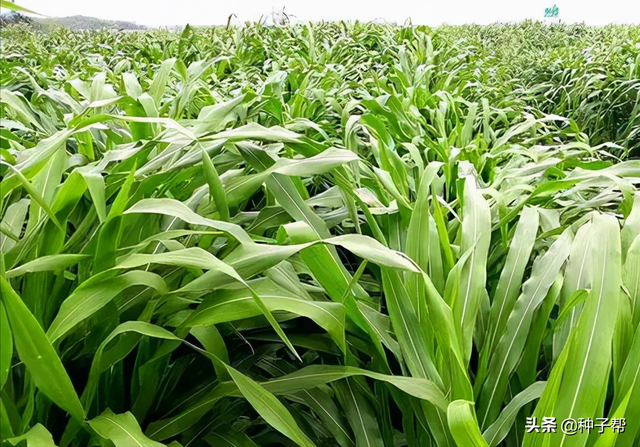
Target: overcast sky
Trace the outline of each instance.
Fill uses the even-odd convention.
[[[437,25],[443,23],[455,24],[468,23],[484,24],[498,22],[519,21],[525,19],[543,19],[545,8],[554,6],[554,0],[420,0],[279,0],[108,0],[17,0],[18,4],[49,16],[85,15],[108,19],[128,20],[140,24],[154,26],[225,24],[229,15],[233,13],[238,17],[233,21],[257,21],[263,15],[271,15],[272,11],[280,11],[284,7],[287,14],[294,15],[298,21],[339,20],[385,20],[389,22],[403,23],[410,17],[413,24]],[[640,0],[557,0],[555,3],[559,9],[559,18],[564,22],[583,22],[594,25],[602,25],[610,23],[640,23]]]

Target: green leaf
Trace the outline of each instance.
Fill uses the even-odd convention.
[[[100,280],[96,277],[77,288],[61,305],[57,315],[47,331],[47,336],[52,343],[64,336],[76,326],[90,317],[110,302],[124,290],[130,287],[139,285],[151,288],[161,295],[168,292],[167,285],[161,277],[153,273],[141,271],[133,271],[111,278]]]
[[[183,203],[176,200],[163,198],[157,198],[155,199],[143,199],[137,202],[130,208],[124,212],[124,214],[145,213],[160,214],[175,217],[193,225],[201,225],[223,231],[229,234],[242,244],[252,244],[253,242],[249,236],[240,226],[226,222],[216,221],[200,216],[189,208]]]
[[[157,107],[159,108],[163,96],[165,92],[165,89],[171,73],[171,71],[176,62],[175,58],[165,59],[161,64],[160,67],[157,71],[155,76],[149,88],[149,93],[155,101]]]
[[[480,421],[483,427],[487,426],[495,420],[499,412],[501,403],[506,392],[510,376],[515,370],[521,358],[536,309],[540,306],[554,282],[558,273],[569,255],[572,236],[568,229],[556,240],[545,254],[534,262],[530,278],[523,284],[522,293],[516,302],[513,311],[509,317],[505,331],[501,336],[490,361],[488,375],[480,393],[479,404]]]
[[[217,172],[208,154],[203,149],[203,166],[205,175],[209,188],[209,192],[215,204],[221,220],[225,221],[229,221],[229,210],[226,199],[225,192]]]
[[[392,324],[402,350],[404,360],[412,376],[429,379],[441,385],[442,380],[436,368],[434,361],[430,356],[425,336],[416,317],[419,313],[412,305],[405,286],[402,282],[400,275],[395,270],[384,268],[383,273],[383,286]]]
[[[320,388],[315,388],[308,390],[304,390],[296,394],[304,405],[308,405],[320,417],[327,428],[341,447],[355,447],[355,442],[342,412],[332,397],[329,390],[325,391]]]
[[[627,357],[621,372],[616,388],[614,399],[612,403],[609,418],[624,418],[631,420],[640,414],[640,404],[638,400],[640,397],[640,330],[636,330],[635,335]],[[628,424],[623,433],[617,434],[617,441],[614,445],[615,436],[608,435],[605,441],[598,440],[595,444],[599,447],[603,447],[608,441],[610,445],[623,446],[629,446],[633,445],[633,441],[637,439],[640,432],[640,428],[633,424]]]
[[[473,446],[482,447],[489,447],[481,433],[478,424],[472,402],[461,400],[457,400],[450,403],[447,412],[447,416],[450,429],[453,436],[456,442],[459,447]]]
[[[38,423],[31,428],[26,434],[12,438],[6,439],[6,442],[13,446],[21,445],[27,447],[57,447],[50,432],[42,425]]]
[[[632,311],[632,326],[637,328],[640,323],[640,280],[638,279],[640,276],[640,235],[631,244],[628,253],[626,261],[623,268],[623,283],[629,294]]]
[[[384,447],[384,444],[376,416],[371,405],[357,386],[353,379],[349,379],[342,382],[335,383],[333,387],[347,419],[355,435],[356,441],[356,447]]]
[[[432,403],[443,410],[447,410],[448,402],[441,390],[430,380],[412,377],[397,376],[382,374],[354,367],[333,365],[311,365],[292,373],[260,383],[264,388],[275,394],[290,393],[308,389],[312,389],[321,385],[348,377],[364,376],[393,385],[402,391],[412,396]]]
[[[242,394],[264,420],[277,430],[286,436],[301,447],[315,447],[315,445],[298,426],[294,419],[284,405],[272,394],[268,392],[256,382],[229,366],[228,371],[238,388]]]
[[[24,363],[36,386],[57,405],[79,421],[84,420],[85,414],[71,381],[61,361],[41,327],[21,299],[15,292],[4,278],[0,277],[1,295],[11,328],[17,353],[20,359]]]
[[[0,7],[15,11],[20,11],[39,15],[38,13],[7,0],[0,0]]]
[[[1,164],[8,167],[12,171],[24,188],[29,194],[33,200],[35,202],[45,211],[47,215],[52,221],[60,230],[64,231],[63,227],[58,220],[55,214],[46,202],[40,193],[34,187],[30,181],[23,175],[22,171],[17,169],[13,166],[4,162],[5,161],[0,161],[0,165]]]
[[[152,440],[144,435],[135,417],[129,412],[117,415],[110,410],[108,408],[105,412],[88,422],[92,429],[103,438],[110,441],[117,447],[164,447],[164,444]]]
[[[117,326],[100,344],[95,352],[89,373],[89,376],[82,397],[82,401],[85,407],[89,408],[93,400],[100,375],[119,361],[123,360],[134,348],[138,342],[139,337],[125,339],[125,337],[121,338],[120,343],[117,343],[109,349],[106,349],[115,338],[121,335],[128,335],[137,334],[155,338],[176,341],[182,340],[170,332],[158,326],[142,321],[128,321]]]
[[[60,254],[56,255],[49,255],[39,257],[18,267],[12,269],[6,272],[6,278],[9,279],[30,273],[50,271],[62,271],[76,264],[80,261],[87,258],[89,255],[79,254]]]
[[[487,256],[491,237],[491,218],[488,204],[475,185],[476,180],[469,176],[465,182],[461,244],[460,249],[461,253],[471,252],[468,262],[464,264],[461,270],[457,296],[454,297],[451,306],[454,317],[460,326],[465,364],[469,361],[471,355],[473,334],[476,320],[485,288]]]
[[[593,253],[593,287],[585,301],[584,308],[574,329],[576,337],[564,348],[570,350],[569,358],[558,394],[555,408],[552,414],[559,420],[570,418],[596,418],[601,410],[604,397],[602,390],[606,387],[611,366],[612,338],[615,325],[621,282],[621,263],[620,230],[618,222],[614,217],[605,215],[594,215],[591,229]],[[571,438],[560,432],[551,436],[552,442],[559,446],[574,445],[579,446],[586,445],[588,433],[578,433]]]
[[[254,281],[250,285],[252,290],[223,291],[217,292],[205,300],[191,316],[185,324],[190,327],[201,326],[207,326],[224,322],[231,322],[261,315],[262,311],[253,297],[257,295],[269,313],[275,311],[284,311],[309,318],[325,329],[343,351],[346,349],[345,334],[345,314],[344,307],[339,303],[305,300],[300,298],[297,294],[290,292],[267,279]]]
[[[232,267],[219,260],[209,253],[197,247],[167,253],[144,255],[146,254],[135,254],[130,256],[117,266],[117,268],[130,268],[149,263],[157,263],[195,268],[213,269],[212,271],[216,274],[220,273],[224,276],[227,276],[240,283],[248,289],[251,298],[260,312],[265,317],[276,332],[296,356],[298,355],[295,349],[272,315],[268,308],[263,302],[261,298],[242,278]],[[186,325],[193,320],[197,314],[194,314]],[[133,274],[136,272],[129,272]]]
[[[482,435],[490,447],[496,447],[507,435],[512,426],[515,421],[519,411],[526,405],[536,399],[540,398],[546,386],[546,382],[536,382],[519,393],[507,404],[493,424],[488,427]]]
[[[539,215],[535,208],[525,207],[521,215],[511,242],[504,267],[501,272],[499,281],[493,299],[490,316],[489,330],[490,334],[487,341],[485,352],[491,352],[494,344],[493,339],[503,333],[508,318],[518,297],[524,274],[535,242],[539,221]]]
[[[0,301],[0,389],[2,389],[10,373],[14,347],[12,334],[8,319],[2,301]]]

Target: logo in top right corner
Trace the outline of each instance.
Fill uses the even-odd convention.
[[[545,7],[544,16],[546,18],[554,18],[558,17],[559,12],[559,8],[554,4],[552,7],[546,8]]]

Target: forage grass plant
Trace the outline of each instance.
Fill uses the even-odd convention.
[[[157,29],[138,33],[2,30],[0,61],[0,216],[0,437],[3,446],[60,447],[298,446],[307,447],[637,446],[640,439],[640,161],[633,158],[640,146],[639,27],[548,26],[536,24],[427,28],[340,22],[278,27],[185,28],[180,34]],[[603,420],[610,427],[566,433],[559,428],[562,420]],[[557,430],[535,430],[533,419],[556,418]]]

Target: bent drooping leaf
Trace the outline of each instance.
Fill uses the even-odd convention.
[[[95,432],[103,438],[110,441],[117,447],[164,447],[164,444],[152,440],[144,435],[135,417],[129,412],[117,415],[110,410],[106,410],[102,414],[87,422]]]
[[[7,443],[13,446],[17,446],[22,445],[26,447],[57,447],[50,432],[41,424],[35,424],[26,434],[12,438],[6,439]]]
[[[323,384],[349,377],[364,376],[391,384],[411,396],[428,401],[440,408],[446,410],[448,403],[443,393],[434,383],[429,380],[411,377],[396,376],[381,374],[354,367],[344,366],[328,366],[313,365],[301,369],[297,372],[273,379],[261,383],[265,388],[275,394],[290,393],[300,390],[311,389]]]
[[[124,214],[144,213],[159,214],[175,217],[193,225],[200,225],[205,226],[226,232],[232,236],[239,242],[243,244],[252,244],[253,242],[247,233],[240,226],[226,222],[216,221],[200,216],[189,208],[184,203],[171,199],[159,199],[144,199],[135,203],[134,205],[124,212]]]
[[[256,382],[232,368],[229,368],[229,372],[241,393],[261,416],[272,426],[297,444],[302,447],[314,447],[315,445],[298,426],[294,419],[286,408],[274,395],[267,392]]]
[[[278,311],[284,311],[309,318],[327,331],[342,350],[346,349],[345,342],[345,310],[342,304],[330,302],[305,300],[300,298],[296,294],[289,291],[268,280],[259,280],[250,284],[252,292],[248,290],[228,291],[218,291],[212,297],[205,299],[201,306],[193,313],[185,324],[190,327],[203,326],[236,321],[257,316],[263,314],[254,299],[254,294],[260,297],[261,301],[269,312]]]
[[[279,246],[272,246],[257,244],[250,246],[241,246],[224,260],[239,271],[247,270],[251,272],[268,268],[313,245],[322,243],[340,246],[369,261],[384,266],[398,268],[416,272],[420,271],[412,261],[398,252],[388,249],[373,239],[362,235],[343,235],[313,242],[302,244]]]
[[[87,255],[77,254],[61,254],[55,255],[43,256],[8,271],[6,274],[7,279],[13,278],[19,276],[29,273],[47,271],[58,271],[66,269],[76,264],[80,261],[87,258]]]
[[[153,289],[160,294],[168,292],[166,284],[160,276],[149,272],[139,271],[132,271],[112,278],[108,278],[102,281],[94,281],[78,288],[63,302],[57,315],[46,333],[52,343],[62,337],[83,321],[90,317],[107,304],[122,291],[133,286],[145,286]]]

